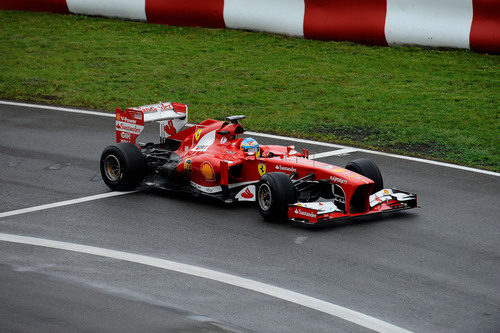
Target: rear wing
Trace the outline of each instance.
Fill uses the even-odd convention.
[[[130,142],[137,145],[136,139],[143,130],[146,122],[159,122],[160,126],[160,139],[162,143],[165,139],[177,133],[188,121],[188,108],[185,104],[166,102],[167,103],[159,102],[161,103],[129,108],[128,107],[125,111],[117,107],[116,110],[116,142]]]

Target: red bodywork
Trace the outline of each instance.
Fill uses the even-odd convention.
[[[197,125],[173,135],[169,138],[182,141],[180,148],[175,153],[182,157],[182,162],[178,164],[177,169],[181,174],[189,174],[191,181],[198,185],[198,188],[209,193],[213,193],[219,190],[220,185],[235,185],[258,182],[261,176],[268,172],[282,172],[289,175],[295,174],[295,178],[301,178],[313,172],[317,179],[329,179],[332,183],[341,185],[345,193],[346,198],[350,198],[356,189],[360,188],[370,194],[374,185],[373,181],[349,170],[306,158],[305,154],[297,152],[289,147],[270,145],[261,145],[260,156],[243,152],[240,148],[240,142],[244,139],[237,137],[245,131],[240,124],[235,124],[213,120],[207,120]],[[369,206],[368,195],[366,195],[366,211]],[[350,213],[347,207],[347,213]]]

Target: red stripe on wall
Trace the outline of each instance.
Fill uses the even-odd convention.
[[[0,10],[22,10],[31,11],[48,12],[59,13],[64,14],[69,12],[66,2],[66,0],[0,0]]]
[[[196,26],[218,28],[225,28],[223,16],[224,0],[146,0],[146,14],[148,22],[181,26]]]
[[[372,45],[380,45],[387,46],[384,29],[386,16],[386,0],[305,0],[304,35],[305,38],[326,40],[349,41],[354,41]]]
[[[500,53],[500,1],[496,0],[473,0],[473,17],[470,35],[470,48],[475,51],[493,53]]]

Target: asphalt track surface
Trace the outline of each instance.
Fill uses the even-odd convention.
[[[229,207],[207,200],[172,193],[149,190],[0,218],[0,233],[40,238],[115,250],[178,262],[246,278],[314,297],[379,319],[405,329],[420,332],[494,332],[500,329],[500,243],[498,195],[500,177],[362,152],[352,152],[346,155],[324,157],[321,161],[343,166],[352,159],[366,157],[373,159],[382,170],[386,186],[418,193],[422,209],[340,223],[322,229],[310,229],[295,225],[265,223],[252,205]],[[366,328],[331,315],[247,289],[186,274],[130,262],[64,250],[0,241],[0,331],[73,331],[274,332],[365,332]],[[4,212],[110,192],[100,178],[98,160],[102,149],[114,141],[114,118],[0,104],[0,212]],[[331,147],[295,144],[318,153],[332,151]],[[261,143],[294,144],[289,142],[255,137]],[[144,138],[155,139],[156,126]]]

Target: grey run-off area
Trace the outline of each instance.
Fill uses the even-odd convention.
[[[0,218],[0,232],[107,248],[204,267],[276,286],[333,303],[413,331],[495,331],[499,325],[499,245],[497,194],[499,179],[495,174],[485,174],[361,151],[351,151],[341,155],[326,156],[328,152],[343,147],[328,147],[261,136],[256,138],[263,143],[293,144],[324,154],[322,161],[342,166],[358,157],[371,157],[379,164],[387,185],[418,193],[422,209],[376,219],[364,219],[319,230],[309,230],[288,225],[271,225],[262,221],[257,211],[250,206],[228,208],[212,203],[155,191],[147,191],[7,217]],[[159,307],[167,319],[158,326],[198,328],[208,322],[213,330],[290,331],[363,331],[360,326],[298,305],[246,290],[177,273],[81,254],[0,242],[0,285],[10,287],[14,281],[31,286],[2,298],[2,308],[20,311],[29,323],[45,318],[55,331],[91,329],[96,314],[88,313],[88,323],[75,314],[51,312],[31,299],[43,293],[42,299],[56,299],[61,308],[68,308],[67,304],[78,303],[111,309],[107,314],[109,322],[124,323],[123,305],[135,301],[137,323],[151,323],[151,309]],[[113,118],[0,104],[1,132],[0,213],[108,192],[98,173],[98,160],[101,150],[114,140]],[[0,313],[0,328],[11,329],[12,312]],[[153,139],[157,133],[155,128],[149,135]],[[19,322],[18,330],[29,324]]]

